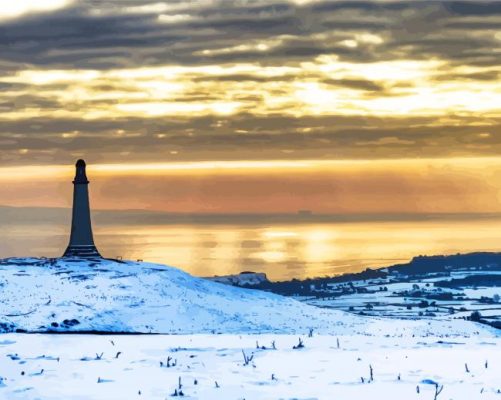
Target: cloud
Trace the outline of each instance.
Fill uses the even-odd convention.
[[[345,87],[361,90],[375,92],[380,92],[384,90],[384,86],[380,84],[371,81],[359,79],[326,79],[322,82],[329,85]]]
[[[0,8],[0,20],[14,19],[27,14],[34,13],[38,13],[51,11],[66,7],[74,1],[72,0],[39,0],[35,1],[27,0],[17,0],[10,2],[4,2]]]
[[[461,155],[490,155],[500,150],[496,133],[500,127],[499,39],[496,28],[501,22],[500,2],[302,1],[261,0],[231,3],[216,0],[192,1],[130,1],[124,6],[122,1],[74,2],[40,13],[29,12],[0,22],[0,140],[2,147],[0,164],[51,163],[88,153],[100,160],[164,160],[166,156],[181,160],[243,158],[386,158]]]
[[[278,115],[257,116],[250,114],[237,114],[230,117],[215,116],[158,118],[121,118],[114,120],[96,120],[37,118],[20,121],[2,121],[0,165],[10,165],[63,163],[72,164],[76,158],[85,157],[92,163],[135,162],[170,162],[212,160],[323,159],[380,159],[410,157],[482,156],[499,154],[501,150],[501,138],[496,134],[501,128],[501,118],[485,120],[480,123],[476,117],[449,117],[444,119],[431,117],[397,118],[366,117],[362,119],[356,116],[307,116],[300,118]],[[28,149],[24,155],[18,149]]]
[[[150,65],[169,63],[204,64],[204,58],[196,55],[205,50],[216,52],[211,58],[216,61],[240,62],[254,56],[255,61],[266,63],[270,56],[278,62],[294,61],[302,57],[312,57],[327,53],[336,54],[346,61],[356,60],[373,61],[398,55],[407,58],[420,58],[420,52],[424,49],[433,54],[440,54],[449,49],[443,56],[452,59],[461,55],[461,50],[474,44],[477,52],[487,55],[491,50],[492,42],[477,43],[476,34],[485,30],[483,26],[462,30],[459,36],[456,28],[447,25],[463,22],[467,17],[479,15],[480,10],[488,10],[490,16],[499,14],[499,4],[488,4],[444,2],[315,2],[299,6],[292,3],[260,1],[230,4],[215,1],[185,6],[181,3],[151,2],[137,2],[124,8],[120,2],[92,3],[76,3],[59,11],[30,18],[19,19],[2,24],[0,47],[3,59],[43,66],[82,67],[82,63],[100,68],[128,66],[136,66],[145,60]],[[239,51],[237,46],[263,40],[278,39],[282,44],[264,52]],[[363,35],[378,37],[380,41],[368,43],[357,51],[348,51],[345,46],[335,44],[349,39],[361,44]],[[102,53],[100,49],[107,49],[113,53],[122,52],[127,61],[118,57],[114,60]],[[217,53],[220,48],[234,48],[233,52]],[[77,50],[85,51],[85,59],[78,57]],[[374,47],[382,44],[381,51],[374,51]],[[499,19],[491,19],[490,23],[499,23]]]

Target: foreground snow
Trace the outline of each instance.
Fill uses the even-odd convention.
[[[434,399],[435,382],[444,389],[437,399],[500,399],[501,351],[499,338],[476,337],[450,341],[435,338],[344,336],[302,336],[305,346],[301,349],[291,349],[298,341],[298,336],[282,335],[142,335],[137,336],[5,334],[0,337],[0,399],[167,399],[179,388],[179,378],[184,396],[193,399],[393,399]],[[245,366],[242,350],[252,360]],[[267,350],[256,350],[256,341]],[[373,371],[373,381],[369,383],[371,367]],[[270,348],[274,340],[276,351]]]
[[[462,320],[435,320],[409,321],[403,325],[398,321],[386,321],[376,318],[361,317],[336,310],[329,310],[304,304],[292,299],[265,292],[228,286],[192,276],[177,269],[157,264],[103,260],[99,262],[18,258],[0,260],[0,331],[24,330],[30,332],[63,331],[140,332],[188,334],[195,333],[272,333],[303,334],[311,328],[320,333],[343,335],[352,334],[439,336],[469,336],[481,332],[494,336],[493,330]]]

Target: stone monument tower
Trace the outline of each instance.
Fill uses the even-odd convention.
[[[101,257],[94,243],[91,225],[89,200],[88,191],[88,186],[89,182],[86,175],[86,164],[84,160],[80,159],[76,163],[76,174],[73,181],[74,187],[73,199],[72,222],[70,241],[68,246],[63,256],[64,257],[97,258]]]

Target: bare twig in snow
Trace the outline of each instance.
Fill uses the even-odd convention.
[[[434,400],[436,400],[437,399],[439,394],[441,393],[443,389],[443,385],[439,387],[438,383],[436,383],[435,386],[435,391]]]
[[[250,357],[245,354],[244,350],[242,350],[242,352],[244,360],[244,364],[245,366],[249,364],[252,360],[253,359],[253,355],[250,356]]]

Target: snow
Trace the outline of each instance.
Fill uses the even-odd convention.
[[[0,335],[0,399],[165,399],[182,390],[184,397],[195,399],[380,399],[432,399],[437,385],[444,388],[438,399],[498,399],[501,393],[501,331],[469,321],[442,317],[407,320],[363,316],[317,307],[270,293],[230,286],[192,276],[175,268],[151,263],[109,260],[96,261],[55,259],[13,258],[0,260],[0,329],[34,332],[81,332],[74,334],[6,333]],[[113,333],[157,333],[161,334],[119,335]],[[305,348],[294,349],[301,337]],[[104,335],[82,333],[95,331],[112,333]],[[244,353],[251,361],[244,363]],[[372,367],[374,380],[369,379]]]
[[[98,262],[90,262],[86,260],[46,259],[18,259],[0,259],[0,322],[6,331],[19,329],[31,332],[62,331],[81,331],[163,333],[175,334],[206,333],[267,333],[302,334],[312,328],[318,333],[331,334],[364,334],[377,335],[383,332],[391,335],[448,336],[452,335],[469,336],[482,332],[486,335],[496,335],[493,330],[463,320],[439,321],[428,320],[410,321],[404,325],[397,321],[386,321],[379,318],[360,317],[337,310],[324,309],[299,302],[293,299],[261,291],[234,287],[194,277],[178,269],[162,265],[140,262],[105,260]]]
[[[307,304],[325,308],[349,311],[357,314],[362,312],[366,315],[392,317],[399,319],[405,318],[412,319],[424,318],[428,320],[431,313],[442,319],[455,319],[469,317],[472,311],[480,310],[483,316],[500,317],[501,303],[480,301],[483,296],[492,299],[501,293],[499,286],[486,287],[477,285],[468,287],[445,287],[435,286],[435,283],[453,278],[462,279],[475,275],[494,275],[500,272],[491,270],[480,273],[476,270],[452,271],[450,276],[409,278],[404,275],[401,279],[408,279],[404,281],[394,282],[390,279],[384,279],[350,282],[358,290],[363,289],[369,293],[346,293],[329,297],[329,290],[334,294],[346,287],[346,283],[336,284],[329,284],[327,290],[323,289],[318,292],[319,296],[307,296],[297,297],[297,299]],[[427,307],[418,306],[423,301],[429,303]],[[439,296],[447,294],[453,295],[452,299]],[[366,308],[370,303],[370,309]],[[414,289],[417,284],[418,290]],[[379,290],[384,287],[384,291]]]
[[[308,327],[325,328],[339,319],[340,313],[335,314],[298,303],[294,300],[263,292],[239,289],[193,277],[177,269],[161,265],[138,262],[120,262],[109,260],[94,262],[75,260],[6,259],[0,265],[0,285],[2,289],[2,301],[0,305],[0,321],[28,331],[44,331],[48,329],[64,331],[148,332],[159,333],[248,332],[264,332],[304,330]],[[73,320],[79,322],[71,326],[63,322]]]
[[[396,399],[434,399],[435,382],[444,388],[438,399],[499,399],[501,387],[501,350],[499,338],[474,337],[447,341],[434,338],[415,338],[373,337],[358,335],[343,336],[317,335],[310,337],[301,334],[305,347],[296,351],[292,348],[298,341],[298,336],[274,334],[259,335],[72,335],[4,334],[0,349],[0,399],[117,399],[168,399],[175,392],[181,377],[181,389],[186,398],[207,400],[242,399]],[[252,359],[248,365],[244,365],[243,352]],[[256,349],[256,341],[267,350]],[[373,370],[373,381],[369,381],[371,366]],[[277,350],[270,348],[273,340]],[[171,358],[167,369],[167,357]]]
[[[265,273],[245,272],[240,273],[240,274],[220,276],[208,277],[205,278],[213,281],[230,285],[240,286],[244,286],[246,285],[251,286],[260,284],[264,282],[269,282]]]

